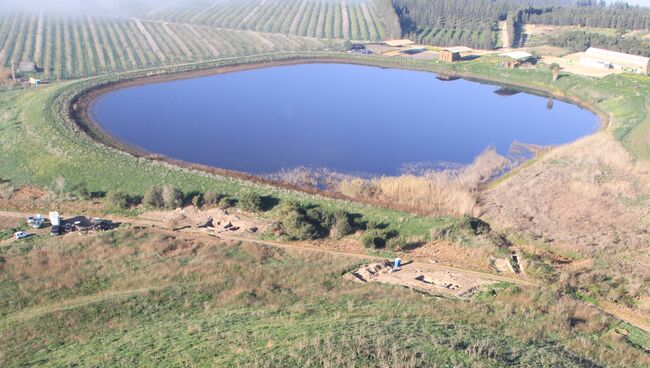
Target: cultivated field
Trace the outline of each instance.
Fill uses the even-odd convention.
[[[153,20],[127,19],[86,15],[73,16],[20,13],[11,15],[0,15],[0,65],[10,68],[11,62],[33,61],[42,69],[41,73],[45,79],[67,79],[108,74],[125,71],[215,59],[280,51],[307,50],[321,50],[328,47],[337,47],[335,43],[312,38],[238,30],[228,30],[197,24],[184,24]]]
[[[387,36],[384,26],[371,0],[242,0],[233,2],[213,1],[197,3],[191,5],[179,4],[158,7],[144,14],[144,18],[168,20],[180,23],[203,24],[223,28],[252,30],[260,32],[269,32],[329,39],[380,40]],[[400,35],[387,35],[395,38]]]

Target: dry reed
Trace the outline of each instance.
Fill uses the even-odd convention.
[[[343,194],[357,199],[379,201],[395,207],[403,208],[420,213],[437,216],[452,215],[456,216],[461,215],[479,216],[478,193],[482,185],[511,166],[512,162],[508,159],[498,154],[494,148],[488,148],[469,165],[458,170],[428,171],[423,176],[407,175],[395,177],[384,177],[367,180],[358,179],[346,180],[339,185],[338,190]]]

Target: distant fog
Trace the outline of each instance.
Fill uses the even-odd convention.
[[[180,4],[197,3],[209,3],[215,1],[197,0],[0,0],[0,12],[13,11],[17,10],[38,12],[41,11],[51,11],[73,13],[98,13],[107,14],[132,13],[144,12],[174,3]],[[626,0],[627,3],[635,5],[650,6],[650,0]],[[609,3],[622,2],[618,0],[610,0]],[[237,0],[220,0],[223,1],[239,1]]]
[[[103,0],[0,0],[0,12],[13,11],[17,10],[38,12],[41,11],[48,11],[72,13],[97,13],[108,14],[130,12],[136,10],[144,10],[162,6],[174,3],[189,3],[197,0]]]

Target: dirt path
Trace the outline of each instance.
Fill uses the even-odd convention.
[[[341,5],[342,12],[341,16],[342,20],[342,25],[343,39],[348,40],[350,39],[351,30],[350,29],[350,19],[348,9],[348,3],[347,1],[343,1]]]
[[[502,46],[501,48],[504,49],[510,49],[511,45],[509,45],[508,29],[506,21],[502,21],[500,24],[500,34]]]
[[[14,322],[22,322],[56,312],[73,309],[108,300],[138,294],[142,294],[150,291],[161,290],[173,286],[177,286],[176,284],[145,288],[124,290],[108,291],[66,300],[62,302],[29,308],[7,315],[2,321],[1,327],[5,327]]]
[[[639,328],[645,331],[650,333],[650,323],[647,322],[647,317],[641,316],[633,313],[629,311],[625,310],[614,304],[609,302],[600,302],[597,308],[608,314],[629,324]]]
[[[168,223],[151,219],[131,218],[119,216],[104,216],[102,217],[117,223],[129,224],[133,226],[148,227],[155,228],[171,234],[190,234],[194,236],[205,237],[234,241],[244,241],[260,245],[268,246],[290,250],[299,250],[369,260],[385,260],[386,257],[375,256],[366,254],[325,249],[293,244],[288,244],[272,241],[256,239],[252,237],[241,235],[234,235],[227,233],[212,233],[208,230],[204,229],[185,228],[180,230],[171,230]],[[487,273],[437,264],[420,262],[410,263],[420,268],[434,271],[446,271],[460,273],[473,277],[480,278],[487,280],[508,282],[524,286],[538,286],[537,284],[525,280],[495,275]],[[0,211],[0,215],[7,217],[25,218],[31,214],[26,213],[6,211]],[[63,219],[71,216],[61,214]]]
[[[134,18],[130,18],[135,24],[137,28],[142,34],[152,50],[158,57],[162,61],[166,61],[166,56],[160,49],[158,45],[153,37],[146,28],[140,19]]]
[[[306,1],[302,1],[300,6],[294,17],[290,26],[289,33],[289,34],[293,35],[297,35],[298,33],[298,28],[304,16],[305,10],[307,6],[308,2]]]
[[[324,249],[257,239],[244,236],[225,234],[210,234],[206,229],[195,229],[189,228],[175,231],[169,230],[166,223],[149,219],[130,218],[118,216],[105,216],[103,217],[115,222],[138,226],[155,228],[171,234],[183,233],[195,236],[234,241],[243,241],[255,244],[274,247],[289,250],[297,250],[355,258],[365,260],[372,260],[379,261],[387,258],[365,254]],[[140,289],[102,293],[91,296],[77,298],[51,306],[38,307],[16,313],[8,318],[5,323],[9,320],[23,320],[36,317],[40,315],[54,311],[74,308],[113,297],[153,290],[149,289]],[[541,286],[534,282],[448,266],[421,262],[411,262],[412,267],[433,272],[437,271],[457,273],[463,275],[488,281],[507,282],[522,286]],[[650,326],[645,321],[643,317],[606,303],[597,307],[601,311],[641,329],[650,333]],[[9,211],[0,211],[0,215],[7,217],[25,218],[31,214]],[[10,239],[2,243],[9,244],[15,240]],[[168,285],[153,289],[164,288]]]

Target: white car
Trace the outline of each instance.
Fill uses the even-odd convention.
[[[15,239],[18,240],[26,238],[30,235],[29,234],[23,231],[19,231],[21,232],[16,232],[14,235]]]

